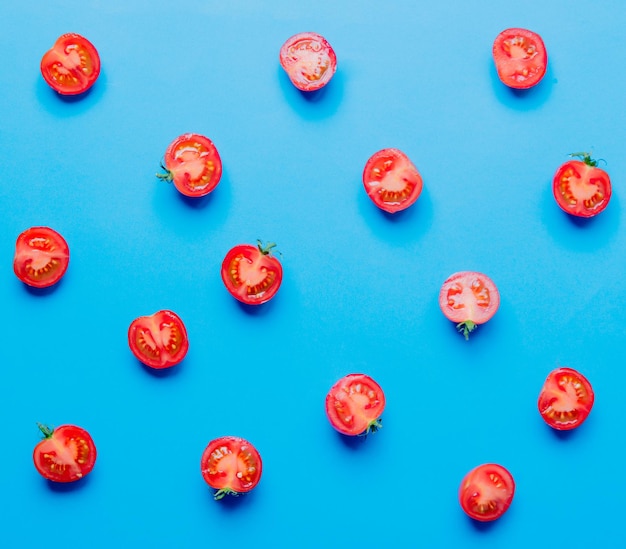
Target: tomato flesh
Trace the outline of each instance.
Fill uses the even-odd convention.
[[[279,55],[280,63],[294,85],[302,91],[308,92],[317,90],[328,84],[335,73],[337,64],[336,55],[333,49],[324,37],[316,33],[310,32],[303,32],[290,37],[282,46]]]
[[[185,325],[178,315],[169,310],[162,310],[148,316],[143,316],[136,319],[130,325],[128,333],[129,346],[136,358],[149,367],[159,369],[171,367],[181,362],[187,353],[189,345]]]
[[[551,372],[548,376],[540,393],[538,401],[539,412],[546,423],[551,427],[558,430],[569,430],[579,427],[587,418],[592,408],[594,401],[594,394],[591,384],[582,374],[571,368],[561,367]]]
[[[36,288],[45,288],[55,284],[64,276],[69,264],[69,249],[66,241],[59,233],[48,227],[31,227],[19,235],[16,242],[16,249],[13,264],[15,274],[23,283]]]
[[[512,475],[502,466],[495,464],[483,464],[473,469],[464,477],[459,489],[459,501],[464,512],[473,519],[484,522],[496,520],[506,512],[512,501],[515,490],[515,485]]]
[[[493,45],[493,56],[499,78],[507,86],[518,89],[526,89],[538,84],[545,74],[547,66],[547,55],[545,46],[540,36],[536,33],[526,29],[513,28],[502,31],[496,38]]]

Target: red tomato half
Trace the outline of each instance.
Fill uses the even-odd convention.
[[[47,479],[58,482],[72,482],[82,478],[92,471],[95,463],[97,454],[95,445],[89,433],[82,428],[72,425],[64,425],[54,429],[40,424],[39,427],[45,438],[36,445],[33,455],[34,464],[38,472]]]
[[[253,445],[241,438],[232,436],[224,436],[211,441],[204,451],[201,460],[201,473],[206,483],[212,488],[216,490],[214,497],[218,500],[229,494],[236,496],[250,491],[259,483],[262,472],[262,461],[260,455]]]
[[[327,416],[332,426],[338,431],[346,435],[365,435],[382,427],[381,416],[385,406],[385,398],[382,388],[370,377],[364,374],[349,374],[338,381],[327,394],[325,403]]]
[[[227,254],[222,264],[221,275],[226,288],[232,296],[243,303],[250,305],[257,305],[269,301],[276,293],[281,285],[283,273],[281,264],[278,259],[271,255],[271,251],[275,246],[274,242],[263,246],[259,240],[257,246],[244,244],[235,246]]]
[[[147,366],[157,369],[164,369],[180,363],[186,355],[189,346],[186,329],[181,319],[173,312],[169,310],[162,310],[152,315],[140,317],[134,320],[129,327],[128,336],[129,346],[135,357]]]
[[[495,464],[483,464],[473,469],[464,477],[459,490],[459,499],[462,508],[467,515],[476,520],[484,522],[495,520],[504,514],[511,504],[515,490],[515,485],[512,475],[502,466]]]
[[[311,32],[303,32],[290,37],[283,45],[280,50],[279,57],[280,63],[294,85],[302,91],[314,91],[320,89],[330,81],[336,70],[337,62],[335,52],[325,38],[318,34]]]
[[[68,33],[59,37],[51,49],[45,53],[41,61],[41,71],[45,81],[57,92],[64,95],[75,95],[87,91],[96,81],[100,73],[100,59],[96,48],[87,39],[76,33]]]
[[[365,165],[363,176],[363,182],[367,193],[370,198],[379,208],[390,213],[394,213],[407,208],[413,204],[421,194],[423,186],[422,177],[414,165],[404,153],[396,149],[391,148],[381,150],[372,155]]]
[[[443,284],[439,294],[439,304],[442,311],[447,318],[457,324],[457,329],[468,339],[470,334],[479,324],[483,324],[493,317],[499,307],[500,297],[496,286],[490,278],[481,273],[470,271],[454,273]]]
[[[65,239],[58,233],[49,227],[32,227],[20,234],[17,240],[13,265],[15,274],[23,283],[36,288],[45,288],[53,285],[61,279],[67,270],[69,262],[69,249]]]
[[[185,196],[194,197],[202,197],[213,191],[218,184],[222,174],[222,162],[216,147],[210,139],[198,134],[188,133],[178,137],[169,145],[165,153],[163,168],[166,173],[158,173],[156,177],[169,182],[173,182],[177,190]]]
[[[511,28],[501,32],[496,38],[493,45],[493,56],[497,72],[500,79],[504,84],[512,88],[521,89],[529,88],[537,84],[545,74],[547,66],[547,53],[543,41],[539,35],[529,30],[518,28]]]
[[[588,416],[594,403],[594,393],[591,385],[585,377],[574,369],[563,367],[550,372],[540,393],[538,401],[539,412],[546,423],[551,427],[558,430],[571,430],[582,424]]]
[[[572,153],[571,157],[581,158],[583,160],[571,160],[563,164],[557,171],[553,180],[553,194],[560,208],[571,215],[588,218],[596,215],[605,209],[609,202],[612,191],[611,181],[608,174],[597,166],[597,161],[593,160],[588,153]]]

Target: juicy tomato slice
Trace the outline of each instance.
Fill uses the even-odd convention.
[[[299,89],[306,92],[318,90],[327,84],[336,72],[337,61],[335,52],[326,39],[317,33],[309,32],[303,32],[290,37],[283,45],[280,50],[279,57],[280,63],[294,85]]]
[[[571,368],[561,367],[551,372],[548,376],[540,393],[538,401],[539,412],[546,423],[551,427],[558,430],[571,430],[581,425],[587,418],[592,408],[594,401],[594,394],[591,384],[582,374]]]
[[[512,475],[502,465],[492,464],[482,464],[472,470],[464,477],[459,490],[459,500],[462,508],[467,515],[476,520],[485,522],[495,520],[504,514],[510,506],[514,495],[515,485]]]
[[[150,315],[137,318],[130,325],[128,333],[129,346],[135,357],[147,366],[157,369],[164,369],[175,365],[181,362],[187,353],[189,345],[185,325],[178,315],[169,310],[162,310]]]
[[[349,374],[335,383],[327,394],[325,403],[327,416],[332,426],[338,431],[346,435],[364,435],[377,430],[382,427],[381,416],[385,407],[385,398],[382,388],[370,377],[364,374]]]
[[[500,298],[498,290],[494,282],[486,275],[472,271],[464,271],[453,274],[443,283],[439,295],[439,304],[442,311],[447,318],[457,324],[457,329],[468,339],[469,333],[475,329],[477,325],[487,322],[496,312],[500,303]]]
[[[574,153],[569,156],[581,158],[583,160],[571,160],[563,164],[557,171],[553,180],[553,193],[557,203],[561,209],[570,214],[579,217],[588,218],[596,215],[605,209],[611,197],[612,189],[610,178],[606,172],[597,166],[597,162],[591,158],[589,153]]]
[[[262,461],[259,453],[253,445],[242,438],[233,436],[224,436],[211,441],[204,450],[201,460],[201,473],[206,483],[212,488],[216,490],[215,499],[220,499],[228,494],[235,495],[248,492],[258,485],[262,472]]]
[[[51,49],[45,53],[41,61],[41,72],[47,84],[57,92],[64,95],[75,95],[87,91],[96,81],[100,73],[100,57],[94,45],[81,35],[74,33],[68,33],[59,37]]]
[[[493,45],[493,56],[497,72],[500,79],[507,86],[518,89],[527,89],[537,84],[544,77],[547,66],[547,52],[542,38],[536,33],[527,29],[515,28],[503,30],[496,38]]]
[[[69,249],[66,241],[59,233],[48,227],[31,227],[19,235],[17,239],[13,265],[16,276],[24,283],[32,287],[41,288],[52,286],[62,278],[68,268],[69,260]]]
[[[260,240],[256,246],[245,244],[237,245],[228,252],[222,263],[221,274],[225,286],[231,295],[241,302],[250,305],[257,305],[269,301],[277,292],[281,284],[283,275],[282,266],[278,259],[270,254],[275,245],[273,242],[263,246]]]
[[[63,425],[54,429],[39,424],[40,429],[45,438],[37,444],[34,450],[33,458],[36,469],[44,478],[57,482],[71,482],[79,480],[92,471],[97,457],[97,452],[93,439],[87,431],[74,425]]]
[[[159,178],[173,183],[177,190],[185,196],[194,197],[202,197],[212,192],[219,183],[222,173],[222,162],[216,147],[209,138],[195,133],[189,133],[177,137],[166,149],[163,166],[165,173],[156,174]]]
[[[370,157],[365,166],[363,174],[363,183],[366,191],[371,200],[381,209],[390,213],[394,213],[407,208],[415,202],[422,192],[423,182],[421,175],[413,164],[403,152],[393,148],[389,148],[378,151]]]

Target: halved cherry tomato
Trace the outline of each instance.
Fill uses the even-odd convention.
[[[221,275],[226,288],[232,296],[243,303],[250,305],[257,305],[267,302],[277,293],[282,281],[283,273],[281,264],[277,258],[271,255],[271,250],[276,246],[272,242],[264,246],[259,240],[257,246],[244,244],[235,246],[227,254],[222,264]]]
[[[286,72],[294,86],[303,91],[314,91],[320,89],[328,83],[336,72],[337,61],[335,52],[326,39],[317,33],[309,32],[303,32],[290,37],[281,47],[279,55],[280,64]]]
[[[48,227],[31,227],[19,235],[17,239],[13,265],[15,274],[23,283],[36,288],[45,288],[53,285],[61,279],[67,270],[69,262],[69,249],[66,241],[59,233]]]
[[[327,394],[325,403],[326,413],[331,424],[337,431],[346,435],[366,435],[381,428],[382,424],[381,416],[385,407],[385,396],[381,387],[370,377],[364,374],[349,374],[335,383]]]
[[[422,177],[416,168],[406,155],[398,149],[389,148],[378,151],[370,157],[365,166],[362,179],[368,195],[373,202],[381,209],[390,213],[394,213],[407,208],[413,204],[421,194],[423,186]]]
[[[476,520],[484,522],[497,519],[505,513],[511,504],[515,490],[515,484],[512,476],[502,465],[492,464],[483,464],[473,469],[464,477],[459,490],[459,500],[462,508],[467,515]]]
[[[51,49],[45,53],[41,61],[41,71],[45,81],[57,92],[64,95],[75,95],[87,91],[96,81],[100,73],[100,60],[99,55],[94,45],[81,35],[74,33],[68,33],[59,37]]]
[[[166,173],[157,173],[157,177],[168,182],[173,182],[177,190],[185,196],[194,197],[202,197],[213,191],[218,184],[222,174],[222,162],[216,147],[210,139],[199,134],[189,133],[177,137],[167,148],[162,166]]]
[[[518,28],[512,28],[502,31],[496,38],[493,45],[493,56],[499,78],[507,86],[518,89],[527,89],[537,84],[545,74],[547,66],[547,52],[543,41],[539,35],[530,30]]]
[[[161,310],[152,315],[139,317],[132,322],[129,328],[128,335],[129,346],[135,357],[147,366],[157,369],[164,369],[175,365],[181,362],[187,353],[189,345],[185,326],[179,316],[169,310]]]
[[[72,482],[82,478],[91,472],[95,464],[97,453],[93,439],[87,431],[74,425],[63,425],[55,429],[39,424],[39,427],[45,438],[37,444],[33,453],[33,458],[36,469],[44,478],[57,482]]]
[[[581,425],[587,418],[592,408],[594,401],[594,394],[591,384],[582,374],[571,368],[561,367],[551,372],[548,376],[540,393],[538,401],[539,412],[546,423],[551,427],[558,430],[571,430]]]
[[[217,492],[213,496],[217,501],[227,495],[237,496],[250,491],[259,483],[262,472],[262,462],[260,454],[252,444],[242,438],[233,436],[224,436],[213,440],[209,443],[203,453],[201,460],[201,473],[206,483]]]
[[[457,324],[457,329],[464,335],[465,339],[469,339],[469,335],[477,326],[490,320],[496,312],[500,303],[500,297],[495,283],[486,275],[472,271],[466,271],[453,274],[444,282],[439,294],[439,304],[442,311],[447,318]]]
[[[571,215],[588,218],[596,215],[605,209],[611,197],[612,188],[609,176],[603,169],[597,167],[598,161],[592,159],[589,153],[571,153],[571,158],[578,158],[582,160],[571,160],[563,164],[557,171],[553,179],[553,194],[560,208]]]

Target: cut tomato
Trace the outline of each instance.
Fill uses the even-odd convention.
[[[136,358],[149,367],[159,369],[171,367],[181,362],[187,353],[189,345],[185,325],[178,315],[169,310],[162,310],[152,315],[139,317],[132,322],[129,328],[128,335],[129,346]]]
[[[561,367],[551,372],[547,378],[540,393],[538,401],[539,412],[546,423],[551,427],[558,430],[570,430],[578,427],[586,420],[592,408],[594,401],[594,394],[591,384],[582,374],[571,368]]]
[[[335,52],[326,39],[317,33],[309,32],[303,32],[290,37],[282,46],[279,53],[280,64],[286,72],[294,86],[303,91],[308,92],[318,90],[327,84],[336,72],[337,62]]]
[[[483,464],[473,469],[464,477],[459,490],[459,500],[462,508],[467,515],[476,520],[485,522],[497,519],[505,513],[511,504],[515,490],[515,484],[512,476],[502,465],[492,464]]]
[[[15,274],[23,283],[36,288],[45,288],[55,284],[64,276],[69,264],[69,249],[66,241],[59,233],[48,227],[32,227],[20,234],[17,240],[13,266]]]
[[[526,29],[516,28],[510,28],[501,32],[496,38],[493,45],[493,57],[499,78],[507,86],[518,89],[526,89],[536,85],[544,77],[547,66],[547,52],[543,41],[537,33]]]

